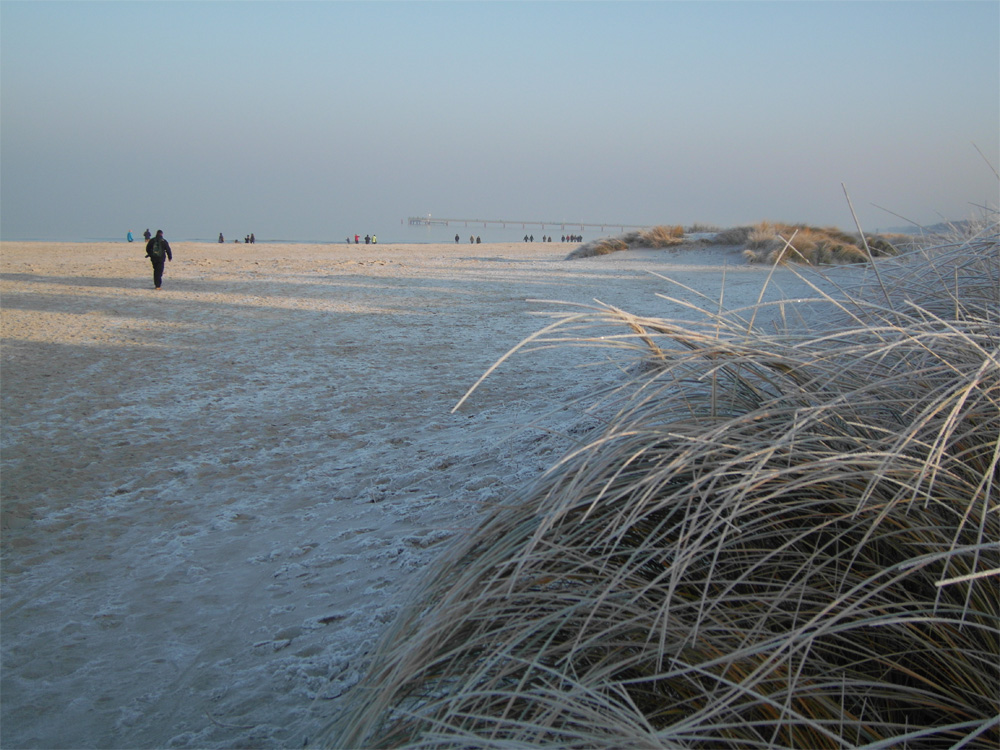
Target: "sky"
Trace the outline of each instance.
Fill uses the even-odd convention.
[[[1000,153],[1000,2],[251,2],[0,2],[0,239],[95,240],[158,227],[177,240],[255,233],[258,238],[332,242],[371,231],[390,241],[408,216],[615,223],[642,225],[707,223],[725,227],[770,220],[854,228],[844,188],[865,230],[966,218],[998,205]]]

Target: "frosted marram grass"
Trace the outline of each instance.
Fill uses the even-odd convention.
[[[754,323],[757,308],[724,313],[706,299],[700,320],[639,317],[607,305],[569,311],[524,346],[609,346],[629,364],[626,382],[575,405],[588,420],[601,422],[535,483],[502,503],[471,533],[433,564],[418,595],[386,634],[367,675],[327,731],[330,747],[506,748],[537,745],[567,748],[757,747],[780,748],[995,748],[1000,742],[1000,605],[997,598],[1000,563],[1000,252],[995,221],[976,237],[884,264],[878,284],[815,297],[795,324],[769,332]],[[794,321],[795,306],[784,304],[784,320]]]

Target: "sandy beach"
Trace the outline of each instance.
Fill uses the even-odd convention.
[[[426,562],[488,507],[556,461],[579,414],[559,407],[597,385],[622,377],[605,352],[579,347],[524,352],[503,363],[456,413],[451,409],[493,362],[547,322],[535,313],[564,309],[553,301],[592,304],[595,299],[636,313],[674,317],[687,314],[668,296],[695,301],[699,292],[731,309],[755,304],[771,269],[747,265],[734,247],[681,252],[633,251],[567,262],[567,244],[402,245],[174,244],[162,291],[155,292],[141,243],[0,243],[0,309],[2,313],[2,746],[8,748],[303,747],[336,712],[339,698],[360,678],[369,652]],[[767,286],[765,300],[814,296],[803,277],[779,268]],[[833,275],[858,278],[864,269],[847,268]]]

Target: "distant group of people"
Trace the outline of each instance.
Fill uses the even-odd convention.
[[[244,241],[243,239],[244,244],[255,244],[255,237],[254,232],[250,234],[245,236]],[[223,233],[220,232],[218,238],[218,243],[222,245],[225,241]],[[240,239],[236,239],[232,242],[239,243]]]
[[[358,245],[363,240],[365,244],[377,244],[377,237],[374,235],[365,235],[363,239],[358,233],[353,236],[353,244]],[[560,242],[583,242],[582,235],[563,235]],[[481,244],[481,237],[477,235],[469,235],[469,244]],[[534,234],[528,235],[523,236],[524,242],[535,242]],[[553,242],[554,240],[552,236],[542,236],[540,242]],[[460,236],[457,232],[454,237],[454,241],[457,245],[462,241]],[[253,243],[254,239],[252,233],[246,241]],[[345,241],[348,244],[352,244],[352,239],[349,235]],[[224,241],[221,232],[218,239],[220,243]]]
[[[572,237],[564,235],[561,239],[562,242],[573,241],[582,241],[582,236],[572,236]],[[541,236],[541,242],[553,242],[553,236]],[[525,235],[524,242],[534,242],[535,240],[533,235]]]
[[[255,244],[255,237],[254,232],[244,237],[243,241],[246,244]],[[152,236],[150,230],[147,228],[143,234],[144,239],[148,243]],[[127,236],[127,241],[133,243],[134,239],[132,231],[128,231]],[[220,232],[218,236],[218,243],[221,244],[225,242],[224,235]],[[239,243],[240,239],[234,239],[233,243]]]

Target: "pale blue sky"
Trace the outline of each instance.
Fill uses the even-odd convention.
[[[416,215],[650,224],[708,222],[726,227],[766,219],[852,227],[841,184],[845,183],[866,230],[904,223],[872,205],[876,204],[921,223],[969,217],[984,200],[997,205],[998,181],[975,147],[997,167],[1000,135],[1000,2],[365,2],[0,2],[0,238],[98,239],[160,226],[174,239],[254,232],[261,238],[337,241],[354,232],[377,231],[383,240],[402,239],[400,218]]]

